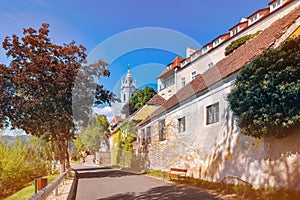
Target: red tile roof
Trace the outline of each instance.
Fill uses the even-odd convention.
[[[178,105],[179,103],[184,101],[203,91],[214,84],[236,72],[256,57],[261,54],[264,50],[268,48],[279,38],[284,34],[286,29],[292,25],[300,16],[300,7],[298,7],[284,17],[279,19],[272,24],[258,35],[254,38],[240,47],[231,54],[220,61],[213,67],[209,69],[203,74],[199,75],[192,81],[180,90],[161,106],[139,124],[140,126],[148,122],[153,118],[170,109]]]
[[[166,102],[166,100],[158,94],[154,95],[146,104],[151,105],[161,105]]]
[[[247,17],[247,19],[249,19],[255,15],[259,13],[263,15],[264,17],[264,15],[268,15],[270,13],[270,9],[269,8],[266,8],[258,10]]]
[[[181,61],[185,60],[184,59],[184,58],[177,56],[166,68],[158,77],[159,78],[164,75],[171,70],[176,68],[177,67],[181,67]]]
[[[112,120],[111,123],[116,124],[119,122],[125,120],[123,119],[119,116],[115,116]]]
[[[182,61],[185,59],[177,56],[172,62],[171,64],[171,68],[173,69],[177,67],[181,67],[181,61]]]
[[[247,28],[248,24],[248,21],[242,21],[244,22],[240,22],[229,29],[230,31],[237,27],[241,27],[241,30],[240,28],[239,32],[246,28]]]

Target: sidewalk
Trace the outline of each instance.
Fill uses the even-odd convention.
[[[46,199],[49,200],[66,200],[68,196],[69,192],[73,182],[74,177],[70,177],[68,178],[64,181],[64,185],[61,184],[58,188],[58,194],[59,195],[55,196],[52,194]]]

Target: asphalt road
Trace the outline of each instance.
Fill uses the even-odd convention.
[[[188,187],[174,185],[161,180],[143,175],[139,175],[114,169],[105,169],[97,167],[82,167],[76,166],[72,168],[77,168],[78,172],[78,181],[76,199],[79,200],[98,200],[102,199],[113,200],[127,200],[131,199],[140,200],[145,199],[170,200],[181,199],[186,200],[209,199],[220,199],[212,194],[199,190]]]

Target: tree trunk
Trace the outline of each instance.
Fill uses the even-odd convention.
[[[65,162],[66,156],[66,143],[64,139],[63,141],[59,141],[59,151],[60,167],[60,175],[62,175],[66,170]]]
[[[65,162],[66,166],[66,169],[70,168],[70,161],[69,154],[68,149],[69,151],[68,146],[68,141],[66,141],[66,145],[65,158],[66,164]]]

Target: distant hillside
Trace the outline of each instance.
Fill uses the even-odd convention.
[[[21,138],[21,140],[26,141],[28,139],[29,139],[30,136],[28,135],[23,135],[13,136],[7,135],[4,135],[0,136],[1,137],[2,137],[5,143],[11,143],[16,142],[14,141],[18,138]]]

